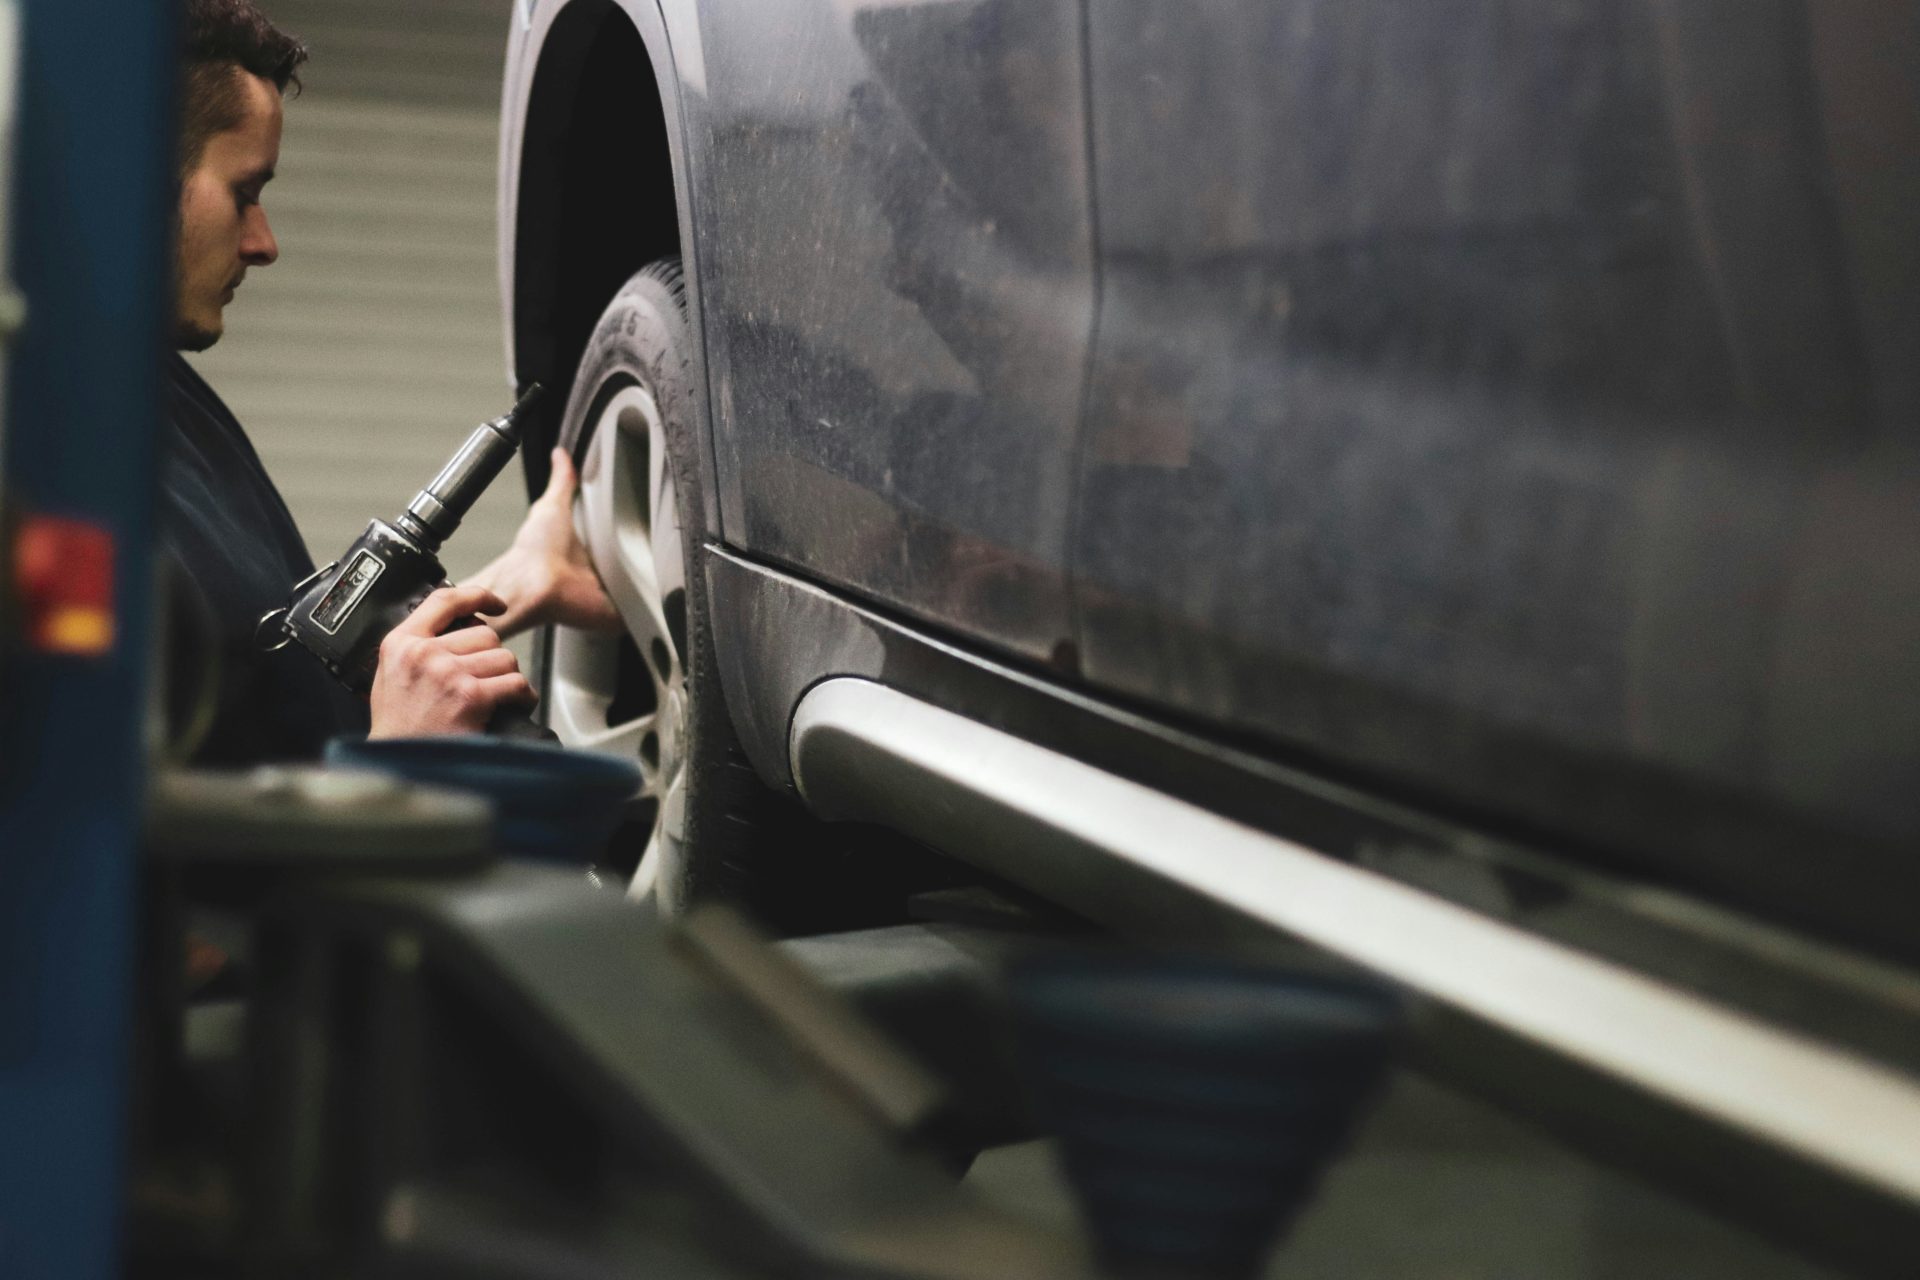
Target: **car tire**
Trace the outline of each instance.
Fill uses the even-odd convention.
[[[647,783],[633,816],[596,872],[672,916],[712,900],[735,904],[778,935],[819,933],[902,922],[913,894],[957,882],[945,861],[882,831],[819,823],[799,802],[763,783],[740,747],[722,692],[708,597],[706,575],[708,521],[698,467],[702,444],[693,329],[680,262],[663,258],[634,275],[608,305],[588,341],[556,435],[581,474],[574,521],[627,628],[620,636],[547,628],[536,640],[534,661],[543,718],[565,745],[638,756]],[[656,572],[651,598],[643,588],[649,561]]]
[[[703,530],[707,527],[697,464],[698,409],[684,279],[678,259],[666,259],[639,271],[616,295],[592,332],[560,424],[557,443],[571,453],[581,478],[574,519],[627,628],[620,637],[551,629],[543,638],[539,670],[545,718],[566,745],[638,756],[646,782],[622,841],[602,871],[624,876],[631,896],[656,899],[663,912],[679,913],[702,901],[725,898],[764,915],[776,876],[767,866],[778,831],[803,823],[806,815],[763,785],[741,752],[721,695],[706,597]]]

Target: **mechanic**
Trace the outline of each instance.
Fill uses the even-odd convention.
[[[251,269],[273,265],[279,252],[261,200],[278,162],[283,94],[308,54],[300,42],[276,28],[250,0],[185,0],[175,272],[174,347],[167,361],[159,523],[162,550],[177,567],[174,690],[197,683],[183,668],[208,660],[207,645],[183,639],[194,614],[216,630],[220,686],[212,721],[193,758],[202,765],[239,765],[316,756],[328,738],[341,733],[399,736],[479,732],[497,706],[531,703],[536,696],[501,637],[543,623],[608,627],[618,620],[574,532],[570,511],[575,480],[570,458],[555,450],[551,481],[509,549],[471,582],[435,592],[384,642],[371,697],[363,701],[343,689],[309,656],[291,647],[263,654],[254,642],[254,625],[314,568],[290,513],[234,415],[180,354],[209,349],[224,333],[224,309]],[[489,614],[494,623],[447,631],[456,619]]]

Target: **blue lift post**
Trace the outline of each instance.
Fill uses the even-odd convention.
[[[106,532],[113,546],[112,643],[99,655],[36,652],[11,635],[0,649],[0,1276],[64,1278],[117,1275],[124,1189],[136,855],[143,784],[141,740],[149,644],[151,557],[161,359],[170,290],[175,5],[153,0],[25,0],[17,163],[5,179],[13,212],[13,278],[27,300],[28,320],[11,352],[4,459],[0,464],[7,517],[60,516]],[[11,544],[0,568],[14,573]]]

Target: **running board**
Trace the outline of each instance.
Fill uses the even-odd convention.
[[[1384,976],[1422,999],[1421,1056],[1482,1093],[1541,1117],[1770,1234],[1849,1265],[1893,1274],[1920,1233],[1920,1081],[1884,1067],[1153,790],[864,679],[836,678],[814,685],[795,709],[789,744],[793,777],[811,809],[828,819],[881,823],[1128,933],[1164,933],[1159,923],[1255,926],[1314,946]]]

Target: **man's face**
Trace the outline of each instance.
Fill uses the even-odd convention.
[[[259,200],[277,165],[282,127],[282,100],[271,82],[235,68],[234,74],[242,83],[243,114],[237,126],[209,137],[197,167],[185,178],[180,192],[175,271],[175,336],[178,349],[201,352],[215,343],[223,333],[223,312],[250,266],[268,266],[278,258],[278,248]]]

